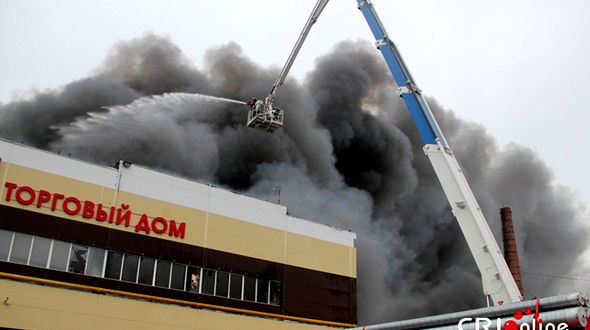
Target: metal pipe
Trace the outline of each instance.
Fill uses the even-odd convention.
[[[516,330],[521,329],[521,324],[528,324],[530,327],[522,327],[526,329],[545,330],[549,324],[554,325],[550,330],[558,329],[558,325],[565,323],[569,327],[585,327],[587,323],[587,314],[583,307],[574,307],[570,308],[539,313],[540,323],[535,319],[533,314],[523,316],[521,320],[515,320],[514,317],[506,318],[487,318],[478,320],[474,319],[469,322],[465,322],[460,325],[463,330],[475,330],[484,328],[490,330],[495,330],[508,329],[505,325],[507,321],[513,321],[516,326]],[[430,330],[457,330],[458,324],[440,327],[426,329]]]
[[[512,316],[515,311],[519,310],[523,311],[528,308],[534,311],[538,300],[528,300],[519,302],[453,313],[414,319],[394,322],[355,328],[359,330],[395,330],[420,329],[438,326],[453,325],[456,327],[460,320],[466,318],[477,318],[486,317],[492,319]],[[583,307],[588,307],[588,297],[582,293],[573,293],[569,294],[543,298],[539,299],[539,310],[546,311],[580,306]]]

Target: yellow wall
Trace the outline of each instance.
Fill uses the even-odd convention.
[[[187,232],[192,233],[183,239],[172,237],[166,234],[156,236],[162,239],[167,239],[192,245],[203,246],[206,212],[123,192],[116,193],[113,189],[39,171],[16,165],[3,162],[0,170],[4,171],[9,170],[3,175],[5,179],[2,185],[2,193],[0,204],[45,214],[83,222],[104,227],[109,227],[119,230],[135,233],[135,227],[142,214],[147,214],[152,219],[156,217],[163,217],[169,220],[173,219],[187,224]],[[34,205],[22,205],[14,199],[14,190],[11,202],[5,200],[7,189],[4,185],[5,181],[15,183],[19,186],[29,186],[38,191],[43,189],[52,193],[57,193],[78,198],[81,202],[88,200],[96,204],[103,203],[103,208],[108,212],[111,206],[118,208],[125,204],[130,206],[129,210],[133,213],[131,222],[129,227],[114,224],[107,221],[101,222],[94,219],[86,219],[80,214],[72,216],[65,213],[61,208],[61,203],[57,203],[58,208],[55,212],[50,209],[51,202],[44,203],[42,208],[38,208]],[[152,236],[158,235],[153,232]]]
[[[0,279],[1,302],[8,297],[8,305],[0,304],[0,327],[31,329],[40,329],[81,330],[90,329],[101,330],[124,329],[128,330],[203,329],[219,330],[228,329],[269,329],[298,330],[327,328],[320,326],[288,322],[277,320],[231,314],[166,304],[162,304],[98,294]]]
[[[150,236],[250,257],[340,275],[356,278],[356,249],[351,247],[227,217],[187,207],[124,192],[116,192],[112,189],[8,163],[2,162],[0,166],[0,174],[4,181],[1,188],[0,204],[99,226],[135,233],[135,226],[143,213],[152,219],[156,217],[163,217],[168,220],[174,219],[177,223],[186,222],[186,234],[184,239],[172,237],[167,234],[157,234],[152,231]],[[126,203],[133,214],[129,227],[84,218],[80,214],[72,216],[61,210],[61,203],[58,203],[58,209],[53,212],[50,208],[51,203],[46,203],[44,207],[38,209],[35,204],[23,205],[14,200],[14,192],[11,201],[6,202],[6,188],[4,182],[15,182],[19,187],[27,185],[38,191],[42,189],[55,193],[76,197],[81,201],[89,200],[97,204],[102,203],[107,211],[114,204],[117,208]],[[146,235],[141,230],[137,235]]]

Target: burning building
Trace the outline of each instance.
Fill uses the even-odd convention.
[[[115,167],[102,166],[0,140],[1,201],[0,206],[0,286],[4,302],[0,327],[24,329],[111,329],[115,328],[218,329],[253,328],[276,329],[305,329],[317,326],[348,326],[356,324],[356,233],[289,216],[285,206],[252,198],[213,186],[158,172],[124,161],[118,162]]]
[[[256,64],[233,42],[207,50],[203,67],[196,68],[171,39],[148,33],[143,37],[117,43],[99,68],[93,74],[59,88],[31,93],[31,97],[0,104],[0,138],[75,157],[93,164],[73,162],[113,174],[115,163],[124,158],[134,164],[122,168],[121,188],[125,189],[126,174],[148,168],[194,180],[263,200],[278,201],[277,190],[281,191],[281,204],[288,207],[289,215],[352,230],[356,233],[358,324],[371,324],[484,307],[480,277],[429,161],[424,155],[417,131],[381,58],[370,42],[344,42],[336,45],[333,52],[320,56],[305,81],[287,80],[276,105],[286,109],[284,127],[271,136],[245,127],[248,112],[243,106],[208,97],[212,95],[235,100],[247,100],[256,95],[264,95],[277,77],[277,69]],[[429,104],[456,155],[487,219],[497,218],[497,207],[507,201],[519,216],[513,220],[516,233],[527,233],[517,244],[526,296],[548,296],[581,290],[577,282],[565,278],[586,278],[587,264],[579,259],[587,248],[588,229],[585,213],[570,190],[557,184],[549,166],[531,149],[515,144],[500,147],[481,125],[464,120],[432,98]],[[77,216],[99,229],[106,223],[138,238],[188,241],[189,221],[168,212],[152,212],[136,203],[105,204],[104,200],[68,189],[55,189],[11,179],[13,194],[23,186],[85,201],[101,204],[108,220],[85,219],[80,212]],[[76,174],[67,164],[55,174],[67,177]],[[500,240],[500,223],[494,220],[490,228]],[[122,218],[131,209],[129,228],[124,217],[116,226],[119,207]],[[184,221],[186,227],[185,238],[175,237]],[[1,154],[3,167],[13,161]],[[24,208],[15,200],[3,204]],[[27,209],[39,211],[34,200]],[[93,183],[105,186],[113,178]],[[288,287],[282,282],[283,302]],[[9,297],[9,307],[15,307],[14,297]],[[258,275],[269,280],[278,280],[268,275]],[[25,266],[3,262],[13,268]],[[136,229],[144,213],[147,218]],[[45,158],[28,162],[41,164]],[[108,223],[113,206],[113,223]],[[287,217],[283,208],[278,217]],[[21,199],[28,197],[23,189]],[[67,206],[76,207],[75,200]]]

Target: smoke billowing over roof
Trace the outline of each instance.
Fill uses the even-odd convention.
[[[448,312],[484,306],[479,274],[432,168],[421,149],[422,142],[404,104],[394,91],[396,87],[380,55],[371,44],[362,42],[343,42],[331,53],[317,59],[315,67],[303,82],[288,78],[274,104],[286,111],[284,128],[272,135],[246,128],[246,107],[220,98],[243,100],[266,96],[280,69],[265,67],[250,60],[238,44],[230,43],[207,50],[204,68],[196,68],[170,39],[151,34],[140,38],[116,44],[102,66],[92,76],[73,82],[59,89],[37,93],[33,97],[0,105],[0,137],[69,154],[108,166],[122,159],[205,182],[214,183],[262,199],[277,202],[276,188],[281,187],[281,204],[287,206],[290,214],[358,232],[358,291],[359,323],[366,324]],[[569,190],[554,183],[551,169],[530,149],[514,144],[499,148],[481,125],[464,121],[433,99],[429,99],[432,110],[455,152],[495,235],[500,233],[499,208],[510,205],[513,212],[525,292],[532,297],[586,290],[587,283],[565,279],[585,277],[588,268],[580,258],[587,246],[588,226],[581,221],[585,211]]]

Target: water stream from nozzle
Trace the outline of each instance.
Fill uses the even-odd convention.
[[[186,96],[192,96],[190,95],[196,96],[200,98],[205,98],[222,101],[226,101],[234,103],[246,105],[247,103],[242,101],[225,98],[216,96],[207,95],[203,94],[195,93],[188,94],[182,93],[183,94]],[[170,93],[173,94],[177,94],[175,93]]]

